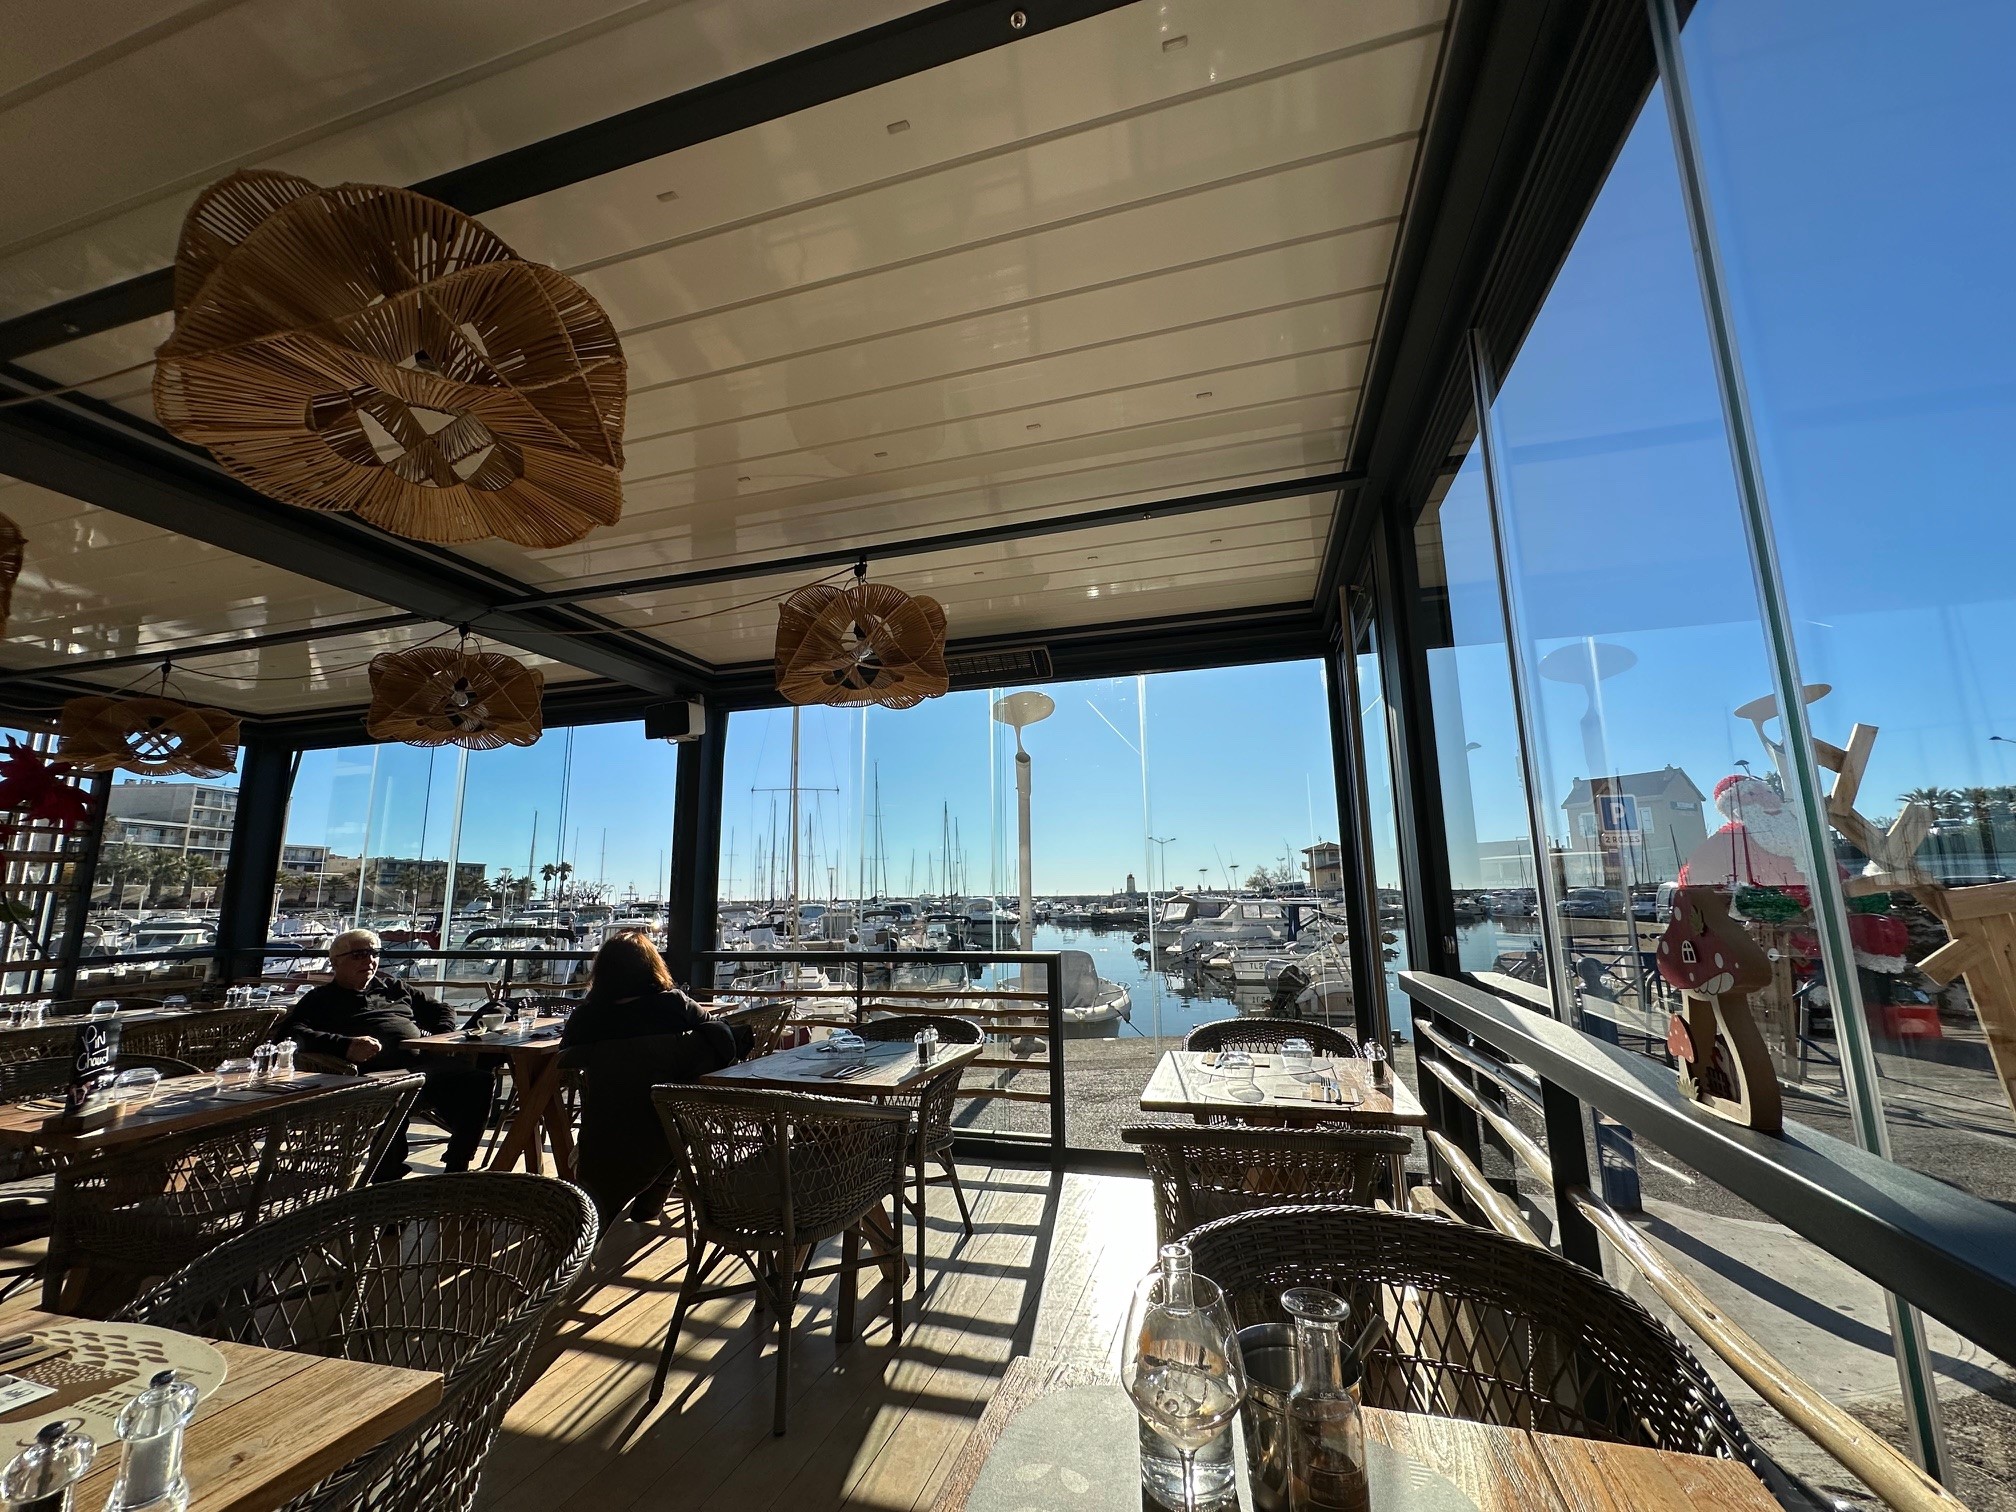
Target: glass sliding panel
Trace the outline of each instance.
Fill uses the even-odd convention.
[[[1296,1011],[1352,1023],[1332,762],[1321,664],[1304,662],[1045,685],[1054,710],[1022,735],[1031,759],[1032,948],[1067,952],[1066,1137],[1079,1146],[1114,1148],[1159,1057],[1198,1024],[1286,1002]],[[1015,951],[1020,919],[1015,734],[991,713],[1003,690],[961,691],[906,711],[806,709],[797,712],[798,938],[807,945]],[[724,946],[750,958],[721,968],[718,986],[752,997],[782,985],[760,957],[791,938],[792,711],[739,712],[729,722],[721,861]],[[996,1031],[984,1067],[967,1076],[961,1128],[1047,1135],[1049,1044],[1013,1021],[1042,1009],[1015,999],[957,998]],[[1004,971],[898,962],[861,986],[871,1012],[903,1006],[900,994],[878,1002],[875,988],[924,985],[943,974],[945,987],[1041,990]],[[804,992],[799,1005],[813,1018],[815,992]]]
[[[1663,97],[1656,90],[1642,111],[1516,359],[1501,379],[1490,421],[1523,655],[1532,665],[1550,858],[1566,886],[1561,921],[1582,1024],[1670,1064],[1676,1043],[1687,1053],[1698,1094],[1731,1102],[1782,1085],[1786,1116],[1853,1139],[1828,982],[1809,906],[1815,857],[1833,854],[1800,826],[1770,734],[1771,660],[1745,536]],[[1783,1315],[1824,1316],[1824,1291],[1787,1292],[1772,1277],[1826,1275],[1825,1256],[1764,1217],[1733,1225],[1717,1195],[1669,1161],[1639,1161],[1644,1209],[1676,1247],[1740,1284],[1722,1298],[1736,1320],[1796,1363],[1800,1337]],[[1903,1417],[1895,1375],[1872,1382],[1865,1418],[1902,1444]],[[1889,1347],[1883,1320],[1856,1318],[1853,1335]],[[1651,917],[1628,905],[1651,889]],[[1824,1377],[1825,1356],[1806,1357]]]
[[[1396,1041],[1411,1038],[1411,1002],[1399,986],[1398,975],[1409,968],[1404,887],[1398,839],[1397,814],[1398,794],[1393,770],[1390,707],[1385,696],[1375,606],[1367,596],[1352,605],[1354,662],[1366,802],[1367,833],[1361,838],[1368,854],[1377,918],[1364,926],[1377,929],[1383,972],[1383,988],[1389,1023]]]
[[[1991,959],[2016,941],[2016,681],[2010,677],[2016,474],[2008,439],[2016,433],[2016,303],[2009,291],[2010,246],[2016,243],[2016,103],[2006,73],[2016,49],[2016,9],[1996,2],[1901,8],[1868,0],[1790,0],[1770,6],[1701,0],[1681,36],[1703,166],[1802,676],[1827,690],[1808,710],[1817,737],[1849,753],[1861,781],[1834,848],[1846,871],[1888,876],[1851,882],[1849,931],[1893,1157],[2004,1204],[2016,1199],[2016,999]],[[2016,1392],[1933,1350],[1960,1496],[1976,1506],[2007,1496]]]
[[[1421,602],[1417,605],[1428,666],[1450,875],[1458,926],[1459,958],[1465,970],[1502,973],[1541,987],[1549,981],[1538,915],[1542,905],[1522,762],[1482,450],[1469,444],[1459,467],[1439,481],[1416,529]]]
[[[174,984],[208,979],[211,962],[177,958],[171,953],[206,950],[215,943],[219,899],[235,823],[238,781],[235,775],[209,780],[183,778],[147,779],[113,773],[93,898],[103,898],[94,918],[98,948],[106,954],[121,952],[160,958],[127,963],[123,978],[112,980],[110,970],[100,973],[116,991],[169,991]]]
[[[648,927],[661,941],[672,826],[674,753],[668,744],[646,740],[638,723],[551,730],[533,747],[474,752],[387,744],[305,752],[295,777],[284,840],[268,969],[321,970],[320,950],[333,932],[356,923],[378,930],[386,942],[386,971],[440,984],[450,1000],[473,1001],[491,982],[554,988],[578,985],[586,970],[578,959],[616,925]],[[443,961],[443,951],[477,951],[470,960]]]

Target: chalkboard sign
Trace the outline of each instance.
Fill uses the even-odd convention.
[[[114,1063],[123,1026],[114,1018],[94,1018],[83,1020],[78,1027],[74,1048],[71,1077],[66,1092],[65,1114],[73,1116],[82,1113],[94,1094],[112,1081],[115,1074]]]

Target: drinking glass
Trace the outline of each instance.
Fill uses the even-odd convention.
[[[1191,1271],[1189,1247],[1179,1244],[1162,1247],[1162,1268],[1138,1284],[1127,1321],[1130,1349],[1122,1367],[1122,1383],[1142,1417],[1179,1453],[1181,1470],[1182,1512],[1197,1512],[1196,1458],[1198,1451],[1227,1429],[1245,1394],[1244,1368],[1226,1300],[1217,1284]]]
[[[538,1008],[535,999],[527,997],[519,1000],[516,1005],[516,1023],[521,1031],[530,1031],[535,1024],[538,1016]]]
[[[1221,1070],[1225,1075],[1227,1095],[1239,1101],[1259,1101],[1262,1095],[1257,1086],[1255,1066],[1250,1055],[1243,1052],[1229,1052],[1221,1060]]]
[[[1281,1046],[1282,1066],[1284,1073],[1292,1077],[1306,1077],[1312,1068],[1313,1047],[1306,1038],[1292,1037],[1283,1041]]]
[[[157,1094],[162,1078],[160,1070],[150,1067],[128,1068],[118,1073],[114,1080],[112,1094],[114,1100],[121,1102],[151,1102]]]
[[[117,1000],[107,999],[102,999],[93,1003],[89,1013],[91,1017],[110,1016],[116,1014],[119,1006]]]
[[[221,1085],[229,1087],[247,1085],[252,1081],[255,1071],[254,1062],[249,1058],[232,1058],[222,1060],[218,1066],[217,1072]]]

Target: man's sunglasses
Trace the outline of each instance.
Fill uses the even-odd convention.
[[[355,948],[341,953],[334,959],[369,958],[378,958],[381,954],[381,950],[369,948]]]

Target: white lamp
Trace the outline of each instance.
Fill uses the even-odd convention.
[[[1016,778],[1017,784],[1020,905],[1019,949],[1025,952],[1033,949],[1031,825],[1031,760],[1022,742],[1022,733],[1025,728],[1050,716],[1055,710],[1054,700],[1042,692],[1030,690],[1007,695],[994,702],[992,713],[994,719],[1013,728],[1016,736]]]

